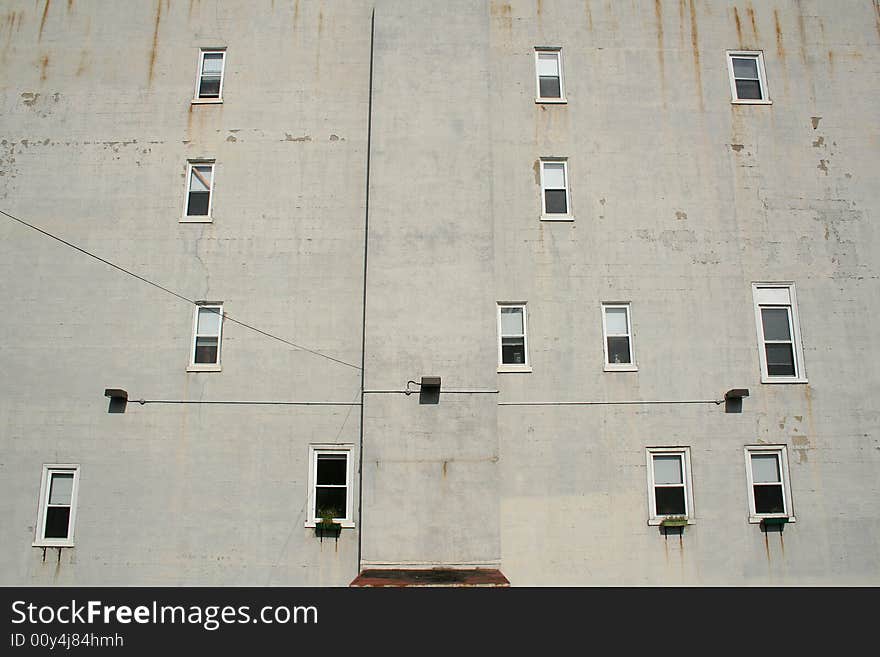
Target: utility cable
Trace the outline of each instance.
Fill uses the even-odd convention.
[[[167,293],[192,305],[198,305],[196,301],[122,267],[23,220],[0,209],[0,213],[17,222],[65,245],[81,253]],[[308,348],[262,330],[224,313],[223,317],[228,320],[243,327],[298,349],[343,365],[359,370],[361,367]]]

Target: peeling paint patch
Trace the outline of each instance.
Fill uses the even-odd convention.
[[[339,141],[340,138],[337,135],[333,134],[332,134],[329,136],[329,140],[332,141]]]
[[[731,149],[735,151],[736,152],[740,152],[743,150],[744,146],[743,144],[730,144]]]
[[[237,140],[235,136],[231,135],[230,135],[226,138],[226,142],[236,142]]]
[[[283,141],[296,142],[310,142],[311,138],[308,134],[301,137],[293,137],[290,133],[285,133],[285,137]]]
[[[21,94],[22,101],[26,106],[31,107],[36,103],[40,95],[39,93],[25,92]]]
[[[687,213],[682,211],[676,211],[675,214],[677,220],[687,220]]]
[[[816,130],[822,117],[818,116],[813,116],[815,117],[811,117],[811,121],[813,129]]]
[[[830,161],[824,159],[820,159],[818,166],[817,164],[817,169],[822,170],[827,176],[828,170],[828,165]]]
[[[812,146],[818,148],[818,147],[822,147],[824,144],[824,138],[823,136],[819,136],[817,140],[812,142]]]

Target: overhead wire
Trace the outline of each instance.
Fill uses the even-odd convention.
[[[131,271],[26,221],[0,209],[0,214],[65,245],[83,254],[171,295],[192,305],[200,305],[196,301]],[[295,348],[357,370],[361,370],[360,366],[345,361],[295,343],[286,339],[263,330],[236,318],[224,312],[222,317],[243,327]]]

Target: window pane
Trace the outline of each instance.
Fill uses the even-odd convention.
[[[199,364],[216,364],[218,355],[218,339],[215,337],[197,337],[195,349],[194,363]]]
[[[767,371],[769,376],[796,376],[793,353],[791,344],[777,343],[769,343],[765,345],[765,349],[767,364]]]
[[[736,80],[737,99],[762,99],[760,84],[758,80]]]
[[[539,78],[540,98],[561,98],[561,93],[560,82],[558,77],[546,77],[542,76]]]
[[[757,80],[758,78],[758,74],[757,59],[752,57],[746,58],[741,58],[733,57],[734,78],[738,79],[743,78]]]
[[[191,171],[190,184],[190,191],[199,192],[206,192],[210,190],[213,166],[193,166]]]
[[[564,189],[549,189],[545,191],[545,210],[547,214],[566,214],[568,211],[566,193]]]
[[[332,514],[334,518],[344,518],[346,514],[346,488],[329,488],[317,487],[315,499],[315,516],[319,518],[323,517],[325,511],[329,510]]]
[[[761,311],[764,335],[764,339],[774,341],[779,340],[788,342],[791,338],[789,319],[789,312],[787,308],[762,308]]]
[[[209,200],[210,196],[209,192],[191,192],[188,197],[187,216],[207,216],[209,208]]]
[[[777,456],[773,454],[752,454],[751,459],[752,467],[753,483],[771,483],[780,482],[779,464]]]
[[[543,163],[543,170],[544,174],[543,181],[545,189],[565,189],[565,175],[563,163]]]
[[[762,514],[785,513],[783,498],[783,490],[781,485],[754,485],[755,509],[756,513]]]
[[[220,330],[220,314],[221,310],[218,308],[199,308],[197,334],[202,335],[211,335],[215,336],[219,334]]]
[[[628,335],[627,316],[627,308],[605,308],[606,322],[606,330],[609,335]]]
[[[223,53],[206,53],[203,58],[203,66],[202,70],[203,74],[212,74],[215,76],[219,76],[222,70],[223,58]]]
[[[200,98],[219,98],[220,88],[220,78],[211,78],[205,77],[200,80],[199,95]]]
[[[539,53],[538,58],[538,74],[542,77],[559,77],[558,54],[554,53]]]
[[[525,364],[525,359],[524,338],[502,338],[502,364]]]
[[[57,504],[68,505],[71,503],[71,499],[74,475],[71,473],[52,473],[51,480],[49,500],[49,504]]]
[[[681,461],[681,457],[676,455],[662,456],[656,455],[653,457],[654,465],[654,480],[655,484],[683,484]]]
[[[656,512],[657,515],[686,515],[684,486],[679,487],[673,487],[655,488]]]
[[[59,538],[61,539],[68,538],[68,533],[70,513],[70,507],[50,507],[46,508],[45,538]]]
[[[625,337],[608,337],[607,341],[608,345],[608,356],[610,364],[631,364],[629,344],[629,338]]]
[[[347,458],[346,454],[322,454],[317,456],[317,484],[322,485],[345,485],[347,482],[346,474]]]
[[[501,307],[501,331],[502,335],[521,335],[524,333],[523,328],[523,308],[511,308]]]

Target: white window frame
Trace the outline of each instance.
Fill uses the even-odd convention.
[[[197,302],[194,314],[193,321],[192,339],[190,345],[190,349],[189,364],[187,368],[187,372],[214,372],[221,371],[222,335],[224,317],[223,304],[220,302]],[[217,336],[217,359],[215,363],[195,363],[196,343],[198,337],[214,337],[213,335],[203,334],[198,334],[198,326],[199,310],[207,308],[215,308],[219,310],[219,315],[220,323]]]
[[[526,302],[498,302],[496,311],[497,333],[498,372],[532,372],[528,346],[528,314]],[[524,364],[507,364],[503,363],[502,352],[502,341],[503,339],[501,317],[502,313],[502,308],[522,308],[523,332],[523,345],[525,360]]]
[[[535,102],[542,104],[563,104],[567,103],[565,88],[562,58],[562,48],[550,46],[535,47],[534,63],[535,67],[536,97]],[[559,75],[560,97],[544,97],[541,95],[540,82],[539,59],[541,54],[553,54],[556,56]]]
[[[768,105],[772,104],[769,95],[766,74],[763,57],[763,51],[726,51],[726,57],[728,68],[731,91],[731,102],[734,104],[759,104]],[[737,93],[733,62],[733,58],[753,59],[757,62],[758,77],[762,98],[760,99],[740,99]]]
[[[80,474],[80,464],[44,464],[42,468],[39,503],[33,547],[73,547],[76,516],[78,490]],[[45,538],[45,528],[50,491],[51,477],[55,473],[73,474],[67,539]]]
[[[194,94],[192,104],[217,104],[223,102],[223,89],[225,74],[226,47],[222,48],[201,48],[199,52],[197,73],[196,78]],[[203,98],[199,96],[202,78],[204,59],[207,54],[222,54],[220,78],[220,84],[218,92],[218,98],[208,97]]]
[[[749,511],[749,523],[756,524],[767,518],[787,518],[788,522],[796,522],[792,500],[787,451],[787,445],[761,445],[748,445],[744,447],[745,461],[748,489]],[[766,514],[757,514],[754,493],[754,486],[751,455],[775,455],[780,466],[784,513]]]
[[[541,208],[542,212],[540,219],[543,221],[573,221],[574,217],[572,212],[568,158],[553,157],[540,157]],[[567,213],[547,213],[546,206],[545,167],[548,164],[563,164],[563,175],[565,179],[566,209],[567,207]]]
[[[344,453],[346,457],[346,514],[344,518],[333,518],[344,528],[355,528],[353,513],[353,470],[355,462],[353,444],[311,444],[309,448],[308,502],[305,527],[312,528],[323,519],[316,517],[315,511],[317,478],[317,467],[319,455]]]
[[[646,451],[647,467],[647,485],[649,517],[648,524],[652,526],[660,525],[666,518],[677,517],[677,515],[656,513],[656,492],[654,472],[654,456],[677,456],[681,458],[682,470],[682,479],[685,490],[685,516],[689,525],[695,523],[695,512],[690,451],[690,447],[647,447]]]
[[[603,302],[601,305],[603,336],[604,371],[608,372],[613,371],[624,371],[631,372],[638,371],[634,346],[634,340],[632,322],[632,311],[630,302]],[[628,333],[625,335],[629,338],[630,363],[611,363],[609,357],[608,344],[607,309],[625,309],[626,311]],[[620,334],[614,334],[609,337],[624,337]]]
[[[795,284],[791,282],[753,282],[752,287],[758,343],[759,358],[762,383],[808,383],[805,369],[803,347],[799,325]],[[795,375],[789,376],[769,375],[766,356],[764,332],[761,311],[763,307],[776,308],[788,308],[790,332],[792,341]],[[766,302],[767,296],[773,292],[761,294],[765,290],[786,290],[788,297],[788,303],[784,303],[780,296],[780,302]]]
[[[185,177],[186,182],[182,217],[179,221],[182,223],[213,223],[213,204],[216,181],[216,160],[212,159],[192,159],[187,161],[187,165]],[[206,215],[188,215],[189,199],[191,191],[192,174],[194,167],[204,167],[209,165],[211,169],[211,176],[208,194],[208,211]]]

